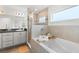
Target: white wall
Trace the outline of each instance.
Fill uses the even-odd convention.
[[[24,18],[21,18],[17,17],[19,18],[15,17],[11,18],[12,17],[3,17],[1,18],[0,19],[0,29],[4,29],[17,28],[23,28],[23,23],[26,27],[27,25],[26,26],[27,22],[26,21],[26,25],[25,22]]]
[[[50,33],[55,36],[61,38],[72,41],[74,42],[79,43],[79,25],[58,25],[60,26],[56,25],[50,25],[49,28]]]
[[[11,28],[20,28],[24,27],[22,26],[27,27],[27,22],[28,12],[27,8],[22,8],[17,6],[5,5],[4,6],[0,6],[0,10],[4,12],[4,13],[3,17],[1,13],[0,16],[0,29]],[[21,15],[18,15],[19,12]],[[6,24],[7,24],[7,25],[6,26]]]
[[[1,29],[5,29],[6,28],[6,24],[9,25],[10,21],[10,19],[8,18],[0,18],[0,27]]]
[[[42,34],[46,34],[46,31],[45,26],[47,25],[32,25],[32,37],[37,37]],[[42,31],[42,29],[43,29],[43,30]]]
[[[57,22],[51,22],[50,25],[79,25],[79,19],[68,19],[70,20],[66,20]]]

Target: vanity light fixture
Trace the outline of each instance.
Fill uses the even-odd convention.
[[[4,11],[0,10],[0,14],[4,14]]]
[[[17,16],[24,16],[24,13],[19,12],[18,11]]]
[[[17,16],[21,16],[21,13],[19,12],[18,11]]]

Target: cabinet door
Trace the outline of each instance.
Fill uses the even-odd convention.
[[[15,32],[14,35],[14,45],[18,45],[24,43],[26,43],[26,32]]]
[[[4,48],[8,47],[13,46],[13,33],[3,33],[2,36],[2,40],[3,44],[2,42],[2,47]]]
[[[28,33],[25,32],[21,32],[21,37],[20,35],[21,39],[20,37],[20,43],[26,43],[27,39],[26,41],[27,35],[26,34]]]
[[[16,45],[20,44],[20,37],[21,33],[19,32],[14,32],[14,45]]]
[[[0,48],[2,48],[1,45],[1,33],[0,36]]]
[[[3,48],[4,48],[8,47],[13,46],[13,42],[11,41],[7,41],[9,42],[3,42]]]

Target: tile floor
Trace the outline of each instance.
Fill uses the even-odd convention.
[[[1,50],[0,53],[29,53],[29,49],[27,45],[23,44],[24,45],[15,46],[17,47],[8,48]]]

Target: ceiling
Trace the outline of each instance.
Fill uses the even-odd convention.
[[[29,8],[29,11],[32,12],[38,13],[39,12],[47,8],[52,7],[53,12],[55,12],[67,9],[72,7],[76,5],[19,5],[16,7],[25,8]]]
[[[20,5],[16,7],[26,8],[29,8],[29,12],[33,12],[37,13],[41,11],[46,8],[50,7],[50,5]]]
[[[78,5],[55,5],[51,7],[53,13],[59,12],[70,8],[77,6]]]
[[[45,9],[46,8],[52,7],[53,9],[52,8],[53,12],[55,12],[61,10],[63,10],[71,7],[75,5],[4,5],[5,7],[9,7],[19,9],[24,9],[22,10],[29,8],[29,11],[32,12],[38,13],[39,12]]]

